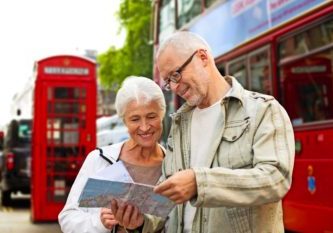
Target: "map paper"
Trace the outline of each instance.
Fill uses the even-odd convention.
[[[88,179],[79,199],[79,207],[105,207],[110,208],[112,199],[116,199],[117,201],[134,205],[139,208],[140,212],[157,216],[165,219],[175,205],[175,203],[165,197],[155,193],[153,191],[154,186],[136,183],[134,183],[122,162],[118,162],[111,166],[110,166],[98,173],[93,177]],[[111,180],[105,180],[106,175]],[[109,172],[106,171],[110,168]]]

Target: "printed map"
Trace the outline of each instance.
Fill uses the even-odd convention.
[[[165,218],[175,205],[173,202],[166,198],[153,192],[153,186],[135,183],[121,160],[112,165],[102,169],[88,179],[79,199],[79,207],[106,207],[110,208],[111,200],[115,199],[119,202],[126,202],[137,206],[141,212]]]
[[[83,190],[79,199],[79,207],[110,207],[112,198],[118,201],[128,203],[137,206],[142,213],[154,215],[165,219],[169,213],[176,204],[167,198],[163,196],[157,194],[153,192],[153,186],[146,185],[142,184],[123,182],[89,178]]]

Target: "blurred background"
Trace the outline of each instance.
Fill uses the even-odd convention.
[[[43,0],[15,0],[0,2],[0,24],[2,30],[0,40],[0,60],[2,76],[0,88],[0,180],[1,196],[0,217],[0,232],[60,232],[56,217],[64,204],[72,184],[88,152],[98,146],[113,144],[128,138],[127,131],[119,117],[115,114],[114,101],[116,93],[123,79],[130,75],[147,76],[161,86],[161,79],[154,63],[154,55],[161,41],[177,30],[187,30],[197,33],[207,40],[212,49],[216,63],[222,75],[234,75],[247,89],[272,95],[285,107],[294,127],[296,146],[296,156],[292,188],[283,200],[285,228],[289,232],[333,232],[333,122],[333,1],[321,0],[93,0],[61,0],[57,1]],[[167,102],[167,114],[175,112],[184,101],[170,92],[164,92]],[[170,120],[166,116],[161,144],[165,143],[170,127]]]

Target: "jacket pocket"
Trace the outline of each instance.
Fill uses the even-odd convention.
[[[226,167],[234,169],[241,168],[252,167],[252,163],[251,146],[251,141],[247,132],[250,126],[250,122],[248,118],[243,120],[227,122],[222,138],[222,142],[219,150],[220,158],[223,162],[222,161],[222,166],[226,166]]]
[[[249,207],[235,207],[231,208],[226,208],[226,212],[231,226],[233,232],[236,233],[250,233],[252,232],[251,221],[251,210],[253,210]]]
[[[246,120],[237,121],[233,121],[229,122],[228,121],[225,127],[225,131],[224,131],[222,139],[227,141],[230,142],[234,142],[238,140],[244,133],[249,126],[249,124],[250,124],[248,119],[244,119]]]

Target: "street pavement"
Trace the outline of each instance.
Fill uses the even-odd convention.
[[[11,207],[6,207],[0,206],[0,233],[22,233],[20,232],[29,233],[61,233],[61,231],[58,223],[32,223],[30,219],[30,200],[16,200],[14,205]]]

